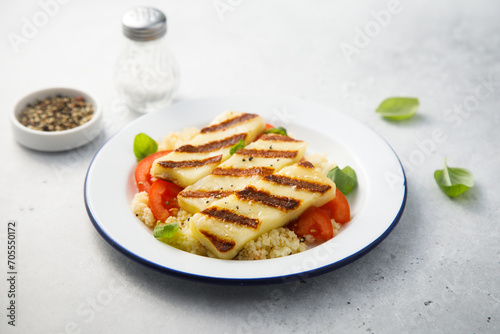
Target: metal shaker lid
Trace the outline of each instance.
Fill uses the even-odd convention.
[[[122,18],[123,34],[130,39],[138,41],[145,41],[154,40],[163,37],[166,32],[166,17],[163,12],[155,8],[149,7],[135,7],[124,14]]]

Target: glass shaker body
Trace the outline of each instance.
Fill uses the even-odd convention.
[[[135,7],[124,14],[122,18],[123,33],[126,38],[126,44],[115,65],[115,84],[124,102],[131,108],[140,112],[147,112],[161,108],[171,103],[178,89],[179,73],[177,64],[167,45],[165,37],[167,29],[166,24],[166,16],[158,9],[150,7]]]
[[[171,103],[178,89],[179,77],[179,72],[177,64],[167,45],[165,37],[150,41],[137,41],[127,39],[126,44],[122,53],[117,60],[115,71],[115,84],[124,102],[131,108],[140,112],[146,112],[158,109]]]

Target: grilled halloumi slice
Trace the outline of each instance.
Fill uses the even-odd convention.
[[[264,131],[265,125],[263,118],[258,115],[246,113],[227,112],[203,129],[191,140],[186,144],[177,148],[169,154],[154,161],[150,172],[152,176],[172,182],[182,187],[186,187],[209,174],[213,169],[230,157],[230,148],[241,140],[244,140],[246,144],[252,142],[258,135]]]
[[[310,206],[322,206],[335,197],[336,186],[320,169],[315,167],[309,161],[303,161],[291,166],[285,167],[278,173],[266,176],[232,195],[214,202],[207,208],[190,218],[190,225],[194,236],[211,252],[216,256],[223,259],[231,259],[236,256],[246,243],[275,228],[283,226],[298,217]]]
[[[305,153],[307,147],[307,143],[287,136],[270,134],[264,135],[258,140],[239,150],[230,158],[213,170],[211,174],[201,179],[194,184],[185,188],[178,196],[178,202],[180,207],[192,213],[201,211],[209,207],[215,201],[221,198],[226,197],[244,188],[248,185],[256,182],[263,177],[274,173],[280,170],[284,167],[295,163],[301,160]]]

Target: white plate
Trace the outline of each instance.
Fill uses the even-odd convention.
[[[383,240],[393,229],[402,215],[406,198],[406,185],[404,171],[394,151],[379,135],[363,124],[348,116],[302,100],[274,97],[235,97],[231,98],[210,98],[176,103],[165,110],[144,115],[127,126],[103,145],[90,164],[85,183],[85,202],[90,219],[102,237],[118,250],[134,260],[157,270],[180,277],[225,284],[261,284],[285,282],[296,279],[304,279],[336,269],[363,256]],[[344,226],[338,236],[323,244],[304,252],[283,258],[255,261],[237,261],[208,258],[181,251],[158,241],[152,236],[152,232],[143,225],[130,210],[130,203],[136,191],[133,174],[136,162],[133,150],[133,141],[136,134],[143,132],[159,140],[167,133],[194,126],[202,127],[226,109],[260,114],[267,122],[277,126],[285,126],[294,137],[307,141],[309,145],[307,153],[327,153],[330,160],[337,162],[342,167],[349,165],[357,172],[358,186],[348,197],[351,206],[352,220]]]

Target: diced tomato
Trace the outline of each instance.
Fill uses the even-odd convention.
[[[335,220],[338,224],[344,224],[350,221],[350,209],[349,204],[346,198],[341,191],[337,187],[336,194],[335,198],[321,207],[321,208],[330,218]]]
[[[160,151],[152,154],[141,160],[136,167],[135,172],[135,178],[136,182],[139,192],[145,191],[149,191],[152,183],[151,179],[150,170],[154,161],[154,160],[170,153],[170,149],[165,151]]]
[[[303,237],[306,235],[311,235],[318,241],[326,241],[333,238],[333,226],[331,221],[328,215],[322,209],[312,206],[305,211],[297,220],[288,225],[288,228],[294,231],[299,237]]]
[[[173,209],[178,209],[179,207],[177,201],[177,195],[183,188],[180,187],[170,182],[159,179],[158,178],[151,186],[148,193],[149,197],[149,204],[155,219],[164,222],[172,213]]]

